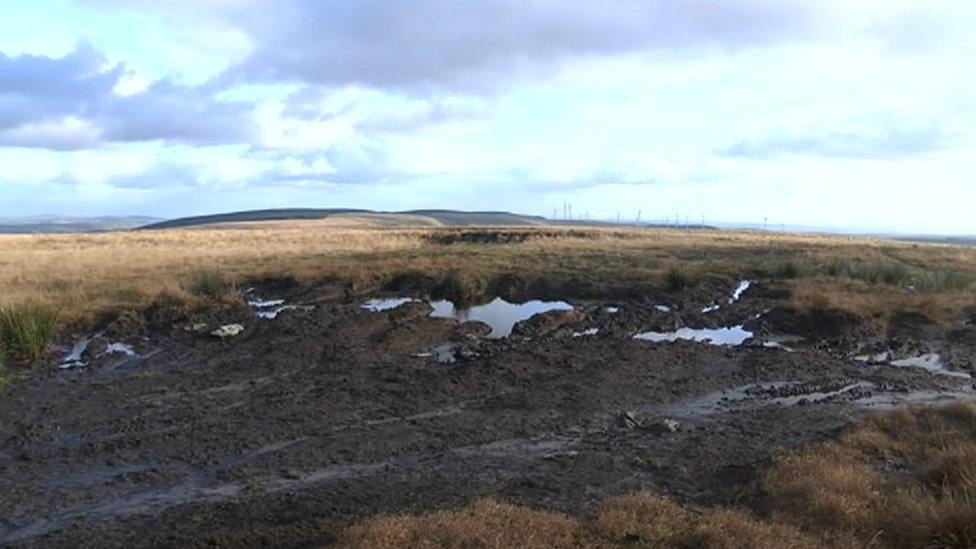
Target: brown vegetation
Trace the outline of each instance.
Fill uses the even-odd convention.
[[[486,500],[480,501],[467,508],[418,516],[377,517],[349,528],[339,541],[346,547],[609,547],[613,546],[666,547],[969,547],[976,545],[976,404],[968,403],[936,408],[911,408],[874,416],[847,429],[837,438],[782,457],[758,479],[749,507],[723,509],[681,506],[658,495],[643,493],[616,497],[605,503],[594,518],[583,519]]]
[[[583,228],[344,228],[322,220],[215,228],[74,235],[0,235],[0,306],[33,303],[56,308],[68,322],[91,322],[101,311],[144,308],[162,292],[185,293],[206,269],[217,272],[227,284],[271,277],[292,277],[304,282],[336,277],[361,287],[380,284],[408,271],[443,279],[453,276],[469,287],[483,287],[486,278],[514,272],[525,278],[570,279],[623,286],[655,284],[670,291],[681,291],[702,281],[748,276],[771,278],[795,289],[796,304],[838,307],[867,316],[883,316],[894,308],[920,307],[937,318],[956,315],[960,307],[971,306],[976,268],[976,250],[960,247],[910,244],[842,237],[649,229]],[[497,231],[506,231],[505,238],[488,238]]]

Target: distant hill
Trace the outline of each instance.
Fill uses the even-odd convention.
[[[887,237],[896,240],[910,242],[925,243],[946,244],[964,246],[976,246],[976,236],[927,236],[923,235],[921,236],[901,236]]]
[[[379,225],[385,225],[382,220],[386,219],[392,223],[399,222],[404,225],[433,225],[456,226],[485,225],[543,225],[548,223],[545,218],[537,216],[529,216],[497,211],[475,212],[468,212],[452,210],[415,210],[399,212],[381,212],[359,209],[270,209],[208,215],[182,218],[153,223],[139,228],[144,229],[159,229],[178,228],[228,223],[242,223],[268,221],[307,220],[317,220],[333,218],[348,218],[360,220],[373,220]]]
[[[0,218],[0,234],[31,234],[54,233],[77,233],[96,232],[125,229],[129,229],[159,222],[159,218],[144,216],[107,216],[83,218],[79,217],[37,216],[18,218]]]

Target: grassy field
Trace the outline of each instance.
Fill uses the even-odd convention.
[[[808,548],[825,547],[971,547],[976,545],[976,405],[969,403],[937,408],[910,408],[872,417],[847,429],[839,438],[779,458],[753,487],[756,504],[714,508],[682,506],[654,494],[640,493],[618,497],[605,502],[592,517],[584,520],[484,499],[465,509],[444,511],[422,516],[377,517],[349,528],[341,541],[346,547],[721,547]]]
[[[202,270],[214,270],[237,282],[287,276],[306,282],[338,278],[366,288],[408,271],[441,278],[456,272],[465,277],[486,278],[516,272],[522,277],[585,281],[597,286],[657,285],[675,290],[705,281],[752,277],[775,278],[794,288],[794,301],[799,305],[846,308],[867,318],[881,316],[895,308],[919,310],[937,319],[951,317],[972,304],[976,279],[976,249],[825,236],[733,232],[595,228],[361,228],[371,221],[357,218],[341,225],[334,221],[283,222],[175,230],[72,235],[0,235],[0,308],[32,304],[56,309],[63,323],[90,323],[107,311],[143,308],[162,292],[183,294]]]

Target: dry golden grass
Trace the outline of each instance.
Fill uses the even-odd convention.
[[[345,533],[339,545],[382,548],[442,548],[446,547],[513,548],[539,549],[582,546],[587,541],[584,529],[578,521],[557,513],[534,510],[489,500],[482,500],[465,509],[437,512],[421,517],[400,516],[375,518],[353,527]]]
[[[628,546],[643,547],[774,548],[839,547],[976,547],[976,402],[937,408],[922,407],[900,410],[873,417],[846,430],[840,437],[781,458],[758,480],[757,506],[766,510],[761,514],[745,509],[683,507],[655,494],[640,493],[612,498],[589,520],[485,500],[464,509],[417,516],[378,517],[351,527],[340,536],[341,545],[347,547],[601,547]]]
[[[838,440],[825,443],[805,452],[783,458],[761,479],[762,490],[777,507],[776,518],[808,530],[825,529],[852,534],[863,540],[878,540],[889,546],[920,547],[926,546],[969,547],[976,545],[976,403],[960,403],[941,408],[918,408],[906,409],[875,417],[843,434]]]
[[[782,548],[813,548],[822,546],[812,538],[789,526],[761,522],[741,512],[722,510],[691,510],[683,508],[662,497],[647,492],[610,499],[593,521],[582,521],[559,513],[536,510],[486,499],[459,510],[442,511],[420,516],[394,516],[373,518],[351,527],[341,535],[338,546],[354,548],[507,548],[613,547],[622,545],[639,547]]]
[[[431,239],[437,235],[496,230],[483,228],[375,228],[376,221],[353,218],[336,220],[254,223],[222,227],[74,235],[0,235],[0,306],[31,302],[58,308],[66,321],[91,321],[100,311],[144,307],[162,291],[180,292],[202,268],[217,269],[229,278],[241,280],[288,276],[307,281],[331,278],[366,284],[377,283],[405,271],[421,272],[434,277],[457,271],[488,277],[512,271],[526,277],[585,279],[598,284],[664,284],[665,274],[674,267],[698,281],[786,273],[792,278],[783,282],[798,288],[796,304],[820,303],[874,316],[907,304],[927,309],[935,318],[950,315],[974,303],[972,287],[960,287],[958,272],[976,277],[976,250],[960,247],[910,244],[842,237],[742,232],[540,227],[499,229],[529,234],[525,241],[502,244],[458,243],[444,245]],[[879,284],[824,275],[832,261],[858,262],[867,265],[897,265],[912,276],[905,284]],[[936,270],[952,274],[953,287],[911,292],[906,285]],[[371,228],[342,226],[365,223]]]

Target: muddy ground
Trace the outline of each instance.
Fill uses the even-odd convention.
[[[256,302],[284,299],[284,303],[177,318],[152,309],[101,327],[76,364],[59,367],[82,334],[75,334],[43,373],[15,387],[0,402],[0,546],[323,545],[352,520],[380,513],[415,512],[462,505],[482,495],[576,514],[589,512],[609,495],[647,489],[699,504],[741,503],[761,509],[762,501],[751,501],[750,480],[778,454],[826,437],[867,412],[907,402],[929,402],[971,397],[976,348],[976,326],[939,326],[918,315],[903,314],[885,329],[872,328],[840,312],[797,313],[779,305],[784,292],[760,280],[731,303],[732,287],[712,286],[679,300],[662,292],[623,299],[586,299],[552,290],[544,297],[568,300],[577,310],[544,314],[522,323],[506,338],[488,340],[489,326],[428,317],[432,307],[423,299],[375,313],[361,306],[369,297],[424,297],[424,292],[352,294],[340,285],[256,284],[246,296]],[[718,328],[739,325],[755,335],[737,347],[688,341],[654,342],[634,339],[635,333],[684,327]],[[939,352],[945,371],[891,365],[892,360]],[[232,321],[244,326],[242,334],[221,340],[208,332]],[[291,304],[272,319],[257,316]]]

